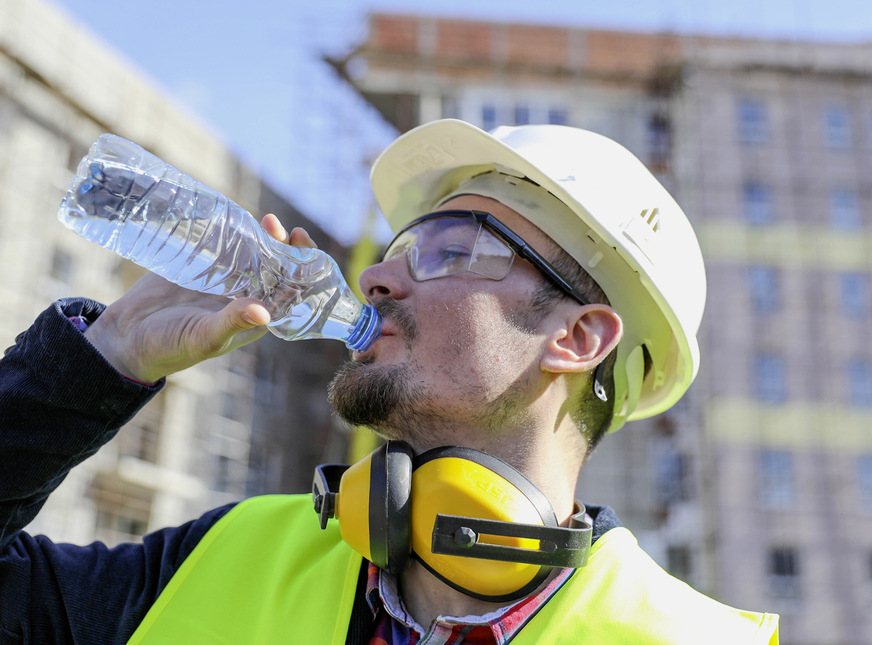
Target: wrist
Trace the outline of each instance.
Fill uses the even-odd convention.
[[[83,334],[90,343],[119,375],[131,382],[148,387],[152,387],[157,384],[161,377],[152,378],[131,364],[123,351],[118,351],[119,344],[109,329],[111,325],[103,316],[93,321],[87,321]],[[70,319],[72,323],[81,329],[81,322]]]

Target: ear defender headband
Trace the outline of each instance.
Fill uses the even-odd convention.
[[[331,464],[316,468],[312,497],[323,529],[331,517],[338,519],[342,539],[369,560],[396,576],[402,573],[412,556],[443,582],[466,595],[488,601],[516,600],[536,590],[553,567],[574,568],[585,565],[591,542],[592,526],[586,522],[584,509],[572,517],[569,528],[561,527],[547,498],[525,476],[500,459],[479,451],[460,447],[440,447],[414,457],[408,445],[392,440],[352,466]]]

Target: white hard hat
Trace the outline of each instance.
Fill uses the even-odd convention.
[[[700,246],[686,216],[670,194],[634,155],[610,138],[577,128],[554,125],[502,126],[489,133],[463,121],[448,119],[426,123],[397,138],[374,163],[371,176],[375,197],[394,232],[427,211],[471,178],[492,171],[529,180],[547,190],[569,208],[535,209],[521,213],[570,254],[601,287],[624,322],[624,335],[618,346],[615,368],[615,416],[610,431],[620,428],[625,421],[649,417],[668,409],[684,394],[698,372],[699,352],[696,336],[702,317],[706,294],[705,271]],[[644,374],[644,351],[650,355],[651,368]]]

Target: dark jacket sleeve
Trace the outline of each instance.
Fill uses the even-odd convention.
[[[21,530],[35,517],[49,495],[73,467],[97,451],[161,388],[162,382],[151,388],[125,379],[108,364],[67,318],[80,315],[91,321],[101,313],[103,306],[85,299],[60,300],[40,315],[32,327],[19,336],[0,361],[0,643],[125,643],[174,572],[204,534],[229,508],[218,509],[184,526],[160,531],[146,537],[141,545],[126,544],[110,549],[100,543],[84,547],[53,543],[45,537],[31,537]]]
[[[93,454],[113,436],[162,386],[146,387],[127,380],[115,371],[67,318],[78,314],[90,320],[96,318],[104,308],[93,300],[59,300],[40,315],[30,329],[19,335],[0,361],[0,549],[22,528],[34,518],[48,496],[62,481],[73,467]]]

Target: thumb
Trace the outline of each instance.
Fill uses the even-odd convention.
[[[208,338],[207,343],[210,353],[221,354],[256,339],[266,331],[265,327],[271,320],[270,313],[262,303],[253,299],[240,299],[232,301],[208,320],[206,334]]]
[[[263,304],[256,300],[248,299],[242,299],[230,304],[241,303],[242,307],[239,316],[240,321],[237,324],[241,326],[240,331],[254,327],[267,325],[271,320],[271,316],[269,311]]]

